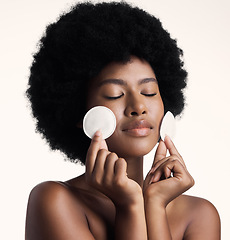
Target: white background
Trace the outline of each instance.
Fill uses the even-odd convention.
[[[230,213],[229,206],[230,199],[229,188],[229,178],[230,160],[229,153],[230,119],[229,108],[230,98],[229,94],[230,88],[229,66],[230,54],[230,5],[228,0],[161,0],[143,1],[133,0],[131,2],[160,18],[164,26],[171,34],[173,38],[177,38],[179,46],[184,50],[185,63],[189,74],[189,82],[187,92],[187,105],[182,118],[177,124],[177,132],[175,143],[185,160],[188,168],[197,183],[188,193],[189,194],[205,198],[212,202],[219,211],[222,222],[222,239],[228,240],[229,233],[228,229]],[[32,59],[32,54],[36,49],[36,45],[48,23],[54,21],[61,11],[68,9],[71,4],[77,1],[65,0],[9,0],[5,1],[1,0],[0,5],[0,105],[1,112],[0,125],[1,186],[0,191],[0,239],[24,239],[24,231],[27,200],[30,190],[38,183],[48,180],[66,180],[76,176],[85,171],[82,166],[63,161],[63,156],[57,152],[51,152],[40,136],[34,132],[34,123],[31,117],[24,94],[29,74],[29,69]],[[147,157],[145,171],[151,165],[152,155]]]

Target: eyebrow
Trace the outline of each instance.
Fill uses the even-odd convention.
[[[120,85],[124,86],[127,85],[127,82],[121,79],[106,79],[102,81],[99,83],[99,87],[100,86],[107,84],[113,84]],[[138,85],[141,85],[146,83],[153,82],[157,83],[157,80],[154,78],[146,78],[142,79],[138,81]]]

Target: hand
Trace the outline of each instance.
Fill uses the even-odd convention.
[[[140,186],[136,182],[132,180],[127,177],[127,163],[123,158],[119,158],[115,153],[111,153],[108,149],[106,142],[102,138],[100,130],[94,136],[92,140],[89,148],[87,153],[86,162],[86,171],[85,175],[87,183],[110,198],[114,203],[116,205],[129,205],[135,203],[138,199],[142,198],[142,190]]]
[[[161,140],[156,151],[154,161],[151,169],[147,175],[144,184],[144,197],[156,202],[156,200],[160,204],[166,207],[168,203],[177,197],[190,188],[194,185],[194,181],[192,177],[189,173],[181,156],[174,145],[170,138],[167,136],[164,142]],[[166,158],[167,150],[169,150],[170,156]]]

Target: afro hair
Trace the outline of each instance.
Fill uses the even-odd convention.
[[[33,115],[36,120],[36,129],[46,139],[52,150],[59,150],[65,154],[70,161],[85,163],[85,157],[91,140],[86,137],[82,129],[77,127],[77,123],[81,121],[86,112],[87,85],[90,79],[98,75],[101,70],[109,63],[114,61],[121,62],[128,62],[132,54],[149,62],[155,73],[157,78],[162,99],[164,104],[165,112],[169,110],[176,116],[182,112],[185,104],[183,90],[186,86],[187,73],[184,69],[182,60],[183,52],[177,45],[176,40],[172,39],[167,31],[163,29],[161,21],[143,10],[124,2],[96,3],[87,2],[78,4],[71,8],[69,12],[62,14],[56,22],[48,25],[44,34],[39,43],[39,49],[35,54],[30,70],[30,74],[28,86],[26,93],[31,105]]]

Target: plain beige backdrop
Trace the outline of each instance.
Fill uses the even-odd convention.
[[[177,133],[175,139],[175,143],[185,161],[190,172],[196,181],[196,185],[187,194],[206,198],[214,204],[220,213],[222,224],[222,239],[227,240],[229,235],[230,202],[229,185],[230,158],[229,154],[230,142],[230,116],[229,112],[230,96],[230,76],[229,72],[230,52],[230,2],[225,0],[133,0],[129,2],[146,10],[161,19],[164,27],[170,32],[172,37],[178,39],[178,44],[184,51],[185,65],[189,73],[187,94],[187,106],[182,117],[177,123]],[[58,152],[51,152],[45,142],[40,136],[34,132],[34,122],[31,117],[24,94],[29,74],[29,69],[32,59],[32,53],[36,51],[36,45],[48,23],[55,21],[59,13],[69,8],[71,4],[78,1],[68,0],[1,0],[0,5],[0,131],[0,154],[1,158],[0,177],[1,183],[0,196],[0,239],[24,239],[24,231],[26,208],[29,193],[34,186],[42,181],[53,180],[66,180],[76,176],[84,171],[84,167],[63,160],[63,156]],[[153,152],[146,157],[145,173],[150,167],[153,157]]]

